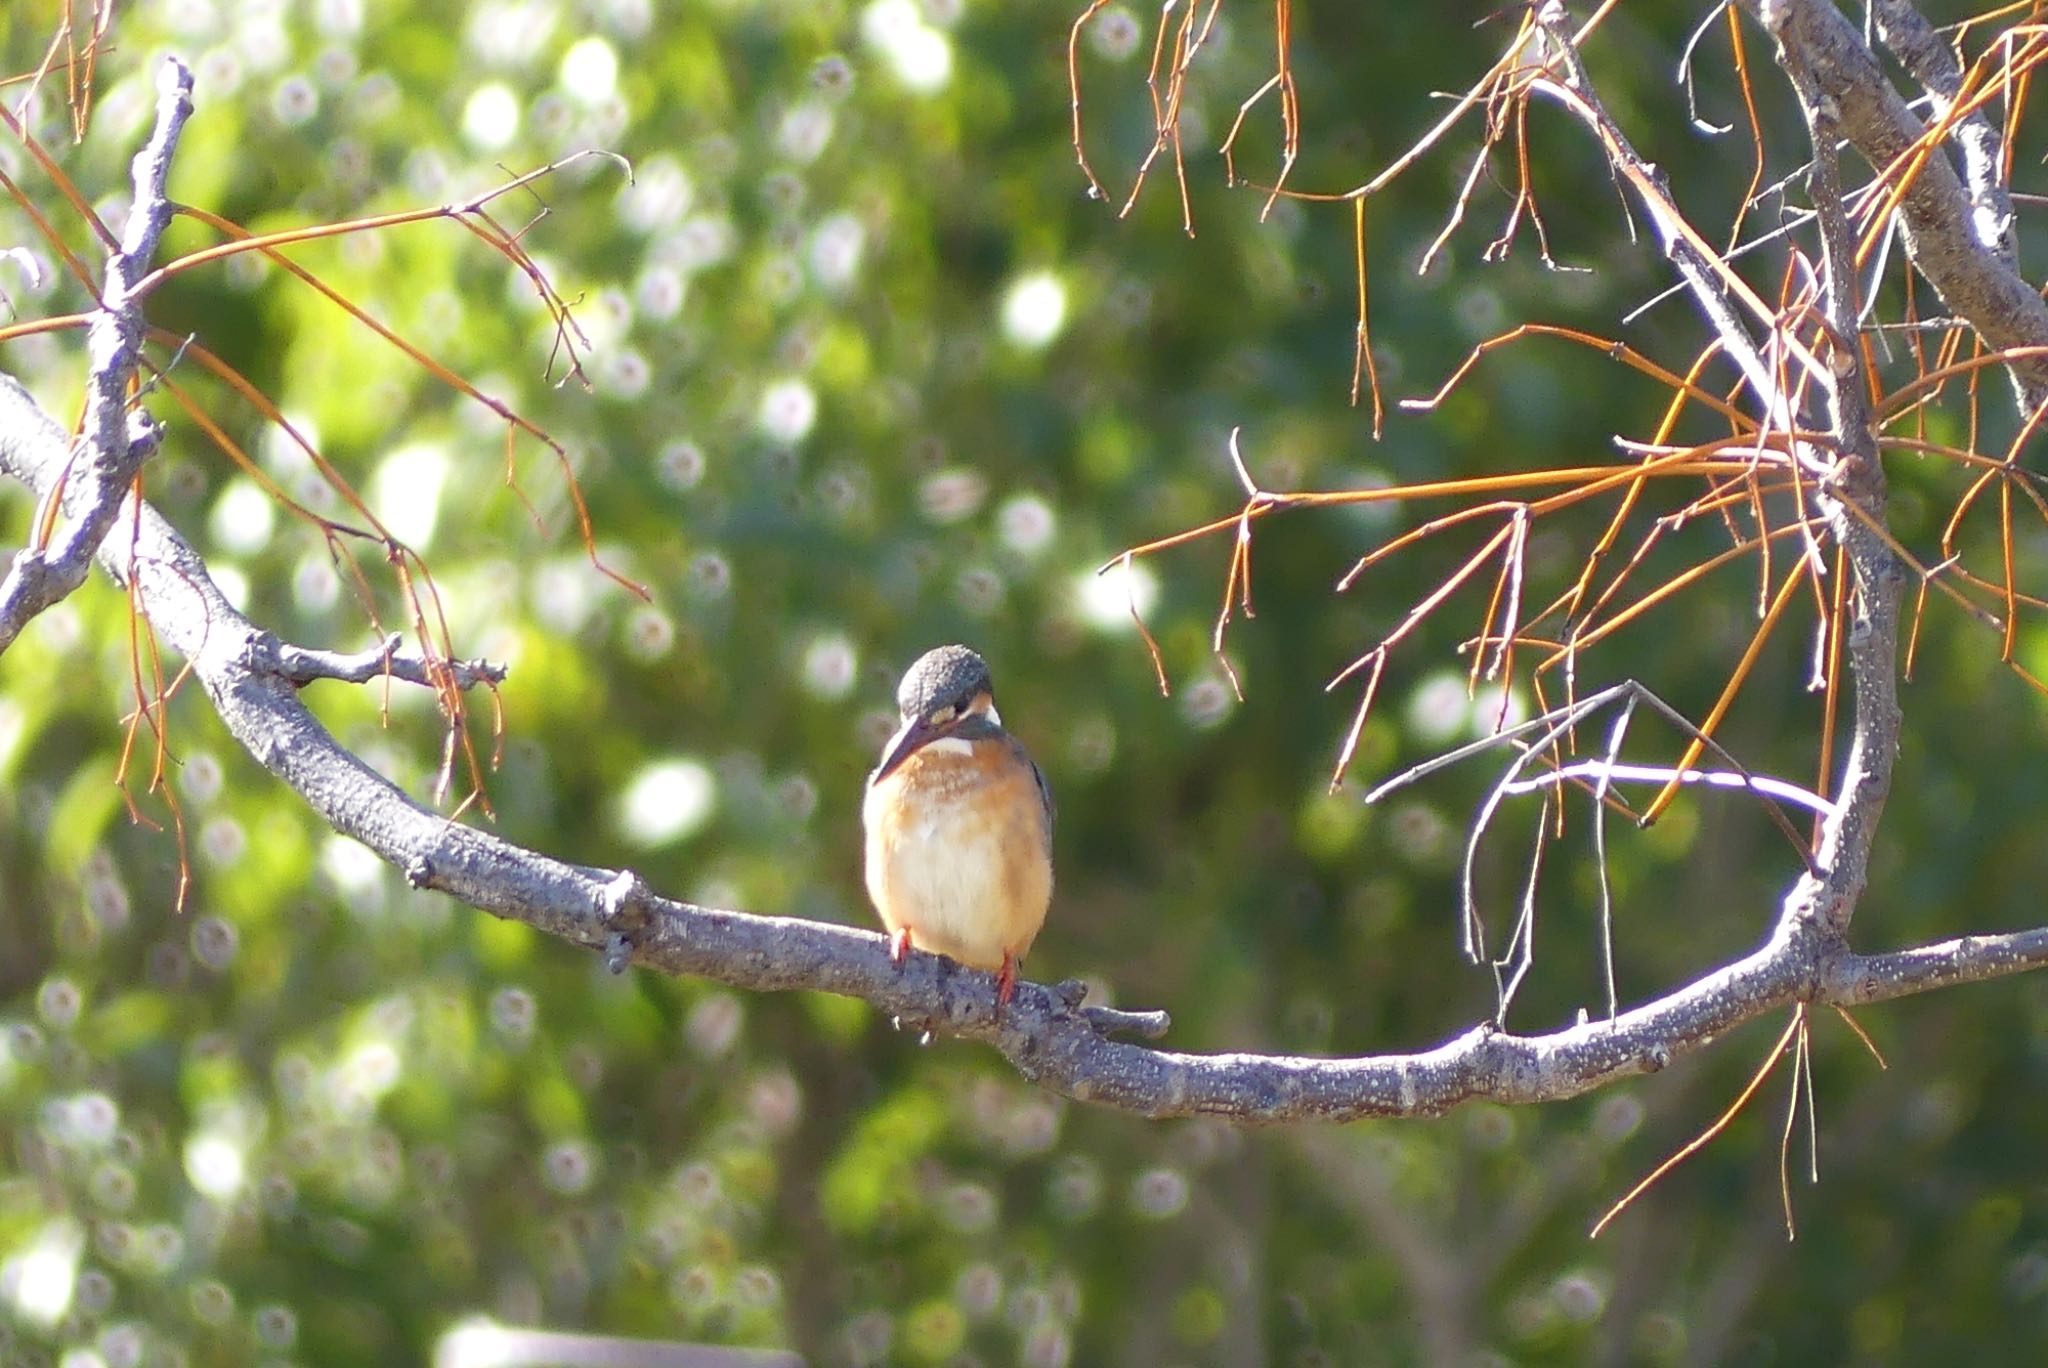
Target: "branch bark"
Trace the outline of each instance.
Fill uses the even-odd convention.
[[[232,736],[338,831],[363,843],[404,873],[410,883],[597,951],[622,935],[634,964],[757,990],[813,989],[858,997],[904,1022],[995,1045],[1027,1079],[1066,1096],[1155,1117],[1213,1113],[1261,1121],[1436,1115],[1475,1097],[1522,1104],[1571,1097],[1618,1078],[1654,1071],[1747,1021],[1797,1000],[1865,1002],[2048,965],[2048,930],[1961,940],[1886,956],[1857,956],[1813,918],[1793,913],[1816,895],[1802,878],[1766,943],[1741,960],[1618,1017],[1528,1037],[1477,1027],[1430,1051],[1343,1059],[1173,1052],[1110,1038],[1069,991],[1026,983],[998,1019],[992,976],[922,952],[894,968],[881,934],[849,927],[705,907],[653,894],[618,898],[619,872],[559,861],[450,820],[419,805],[340,745],[302,703],[273,637],[236,611],[214,585],[201,558],[152,507],[128,497],[120,508],[125,533],[102,542],[98,559],[117,580],[137,579],[144,611],[165,644],[184,656]],[[53,485],[69,457],[68,437],[12,378],[0,372],[0,472],[41,494]]]
[[[1999,130],[1979,107],[1961,116],[1954,135],[1972,208],[1972,227],[1978,245],[1997,254],[2009,268],[2016,263],[2014,207],[2003,177],[2003,148]],[[1955,54],[1908,0],[1875,0],[1873,10],[1881,40],[1930,96],[1937,121],[1946,116],[1961,94],[1963,73]]]
[[[163,230],[173,214],[165,186],[178,140],[191,109],[192,76],[182,63],[171,57],[159,68],[157,105],[152,135],[132,163],[134,198],[118,248],[110,255],[100,301],[88,330],[89,374],[84,424],[74,473],[58,482],[69,522],[47,548],[39,543],[47,518],[39,516],[29,545],[17,554],[0,586],[0,654],[10,646],[28,622],[84,583],[94,553],[112,526],[122,495],[157,441],[155,426],[141,413],[131,428],[127,392],[139,358],[143,326],[138,285],[147,274]]]
[[[347,683],[363,683],[374,679],[388,677],[427,687],[437,687],[440,677],[452,681],[456,687],[467,689],[479,684],[496,685],[506,678],[506,666],[488,661],[429,661],[426,657],[401,650],[402,636],[393,632],[377,646],[358,653],[343,653],[279,644],[271,668],[282,677],[301,685],[324,679]]]
[[[1480,1025],[1429,1051],[1338,1059],[1252,1054],[1189,1054],[1113,1039],[1115,1032],[1163,1030],[1164,1015],[1082,1006],[1073,985],[1024,985],[999,1017],[992,976],[919,952],[898,969],[878,932],[707,907],[658,896],[631,874],[565,862],[512,844],[422,807],[341,746],[300,701],[299,686],[312,678],[363,679],[404,671],[393,643],[355,657],[287,648],[236,610],[214,584],[200,555],[123,480],[113,486],[124,535],[94,538],[98,561],[136,596],[160,641],[184,657],[232,737],[338,832],[361,842],[403,872],[409,883],[627,962],[757,990],[810,989],[858,997],[902,1022],[992,1044],[1028,1079],[1066,1096],[1154,1117],[1211,1113],[1259,1121],[1438,1115],[1472,1098],[1524,1104],[1570,1097],[1619,1078],[1655,1071],[1746,1022],[1793,1002],[1862,1003],[2048,966],[2048,929],[1962,939],[1881,956],[1856,955],[1846,941],[1896,752],[1898,567],[1869,523],[1846,512],[1851,502],[1880,526],[1885,492],[1856,367],[1854,285],[1832,156],[1819,158],[1814,179],[1829,278],[1831,446],[1803,453],[1810,468],[1829,472],[1818,496],[1855,576],[1855,621],[1845,643],[1856,714],[1840,799],[1824,828],[1813,868],[1787,891],[1765,941],[1747,956],[1615,1017],[1527,1037]],[[74,458],[69,437],[12,378],[0,372],[0,473],[63,505],[79,526],[99,495],[67,477]],[[1804,44],[1828,24],[1799,3],[1769,9],[1816,139],[1831,149],[1835,118],[1852,139],[1890,106],[1857,84],[1852,100],[1833,91],[1849,58]],[[1677,211],[1595,102],[1575,104],[1655,214]],[[1721,293],[1730,280],[1704,268],[1686,275],[1708,316],[1755,349]],[[1972,265],[1955,289],[1997,282],[1995,254],[1965,238]],[[1950,304],[1995,341],[1994,321],[1944,289]],[[1915,233],[1924,253],[1938,250],[1933,218]]]
[[[1921,162],[1901,203],[1905,240],[1912,263],[1935,288],[1949,311],[1966,320],[1994,350],[2048,346],[2048,305],[2000,251],[1979,239],[1979,205],[1987,203],[1981,190],[1975,206],[1950,160],[1938,151]],[[1810,72],[1817,92],[1832,103],[1841,132],[1873,168],[1881,172],[1909,155],[1929,131],[1885,76],[1861,34],[1830,0],[1741,0],[1743,8]],[[2024,414],[2048,402],[2048,354],[2016,358],[2007,363]],[[1937,86],[1941,75],[1918,57],[1905,58],[1919,78]],[[1891,24],[1904,5],[1879,6]],[[1966,153],[1970,146],[1967,124],[1963,130]]]

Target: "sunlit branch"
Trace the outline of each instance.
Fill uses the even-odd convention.
[[[1815,938],[1806,919],[1783,915],[1763,946],[1719,970],[1615,1017],[1528,1037],[1481,1026],[1423,1053],[1326,1059],[1279,1055],[1180,1053],[1111,1038],[1071,993],[1024,983],[998,1018],[994,977],[918,951],[899,970],[878,933],[824,923],[709,908],[646,894],[623,935],[625,958],[638,965],[764,991],[802,988],[857,996],[889,1016],[992,1044],[1028,1079],[1067,1096],[1154,1117],[1213,1113],[1267,1121],[1434,1115],[1473,1098],[1526,1104],[1577,1095],[1614,1079],[1660,1069],[1739,1025],[1799,999],[1864,1001],[2048,964],[2048,931],[1874,957],[1853,955],[1840,941]],[[99,554],[112,573],[140,581],[143,608],[169,648],[184,655],[236,740],[338,831],[366,845],[421,887],[598,951],[618,937],[606,893],[617,874],[528,851],[421,806],[340,746],[300,702],[295,684],[249,666],[249,646],[267,637],[219,595],[197,554],[147,505],[137,505],[135,538],[108,539]],[[0,473],[41,492],[56,480],[69,443],[14,381],[0,376]]]
[[[402,637],[394,632],[373,648],[352,654],[278,644],[273,660],[261,664],[292,683],[302,685],[323,679],[356,684],[387,677],[437,689],[451,685],[461,689],[503,683],[508,667],[494,662],[449,660],[401,650]]]
[[[1944,157],[1925,155],[1898,201],[1908,229],[1910,256],[1951,312],[1966,319],[1993,351],[2008,353],[2024,410],[2048,397],[2048,309],[2035,288],[1977,239],[1974,208],[1959,176]],[[1840,130],[1873,167],[1884,168],[1912,153],[1928,132],[1887,79],[1855,26],[1829,0],[1741,0],[1743,9],[1771,30],[1783,48],[1804,52],[1815,82],[1838,114]]]

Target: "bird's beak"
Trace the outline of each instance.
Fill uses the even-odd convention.
[[[926,716],[920,715],[907,720],[890,739],[883,751],[882,758],[870,782],[871,786],[880,783],[925,745],[942,735],[946,729],[933,724]]]

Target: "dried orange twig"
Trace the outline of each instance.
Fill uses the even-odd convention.
[[[1643,1194],[1686,1159],[1703,1148],[1725,1130],[1756,1093],[1791,1043],[1802,1022],[1804,1007],[1802,1003],[1749,1082],[1725,1112],[1703,1131],[1660,1164],[1607,1211],[1591,1228],[1588,1238],[1597,1238],[1604,1229]]]

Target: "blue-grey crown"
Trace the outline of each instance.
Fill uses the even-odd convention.
[[[906,717],[927,715],[944,706],[964,707],[977,693],[992,692],[989,671],[983,658],[969,647],[955,644],[939,647],[927,652],[914,663],[903,677],[897,695],[900,715]]]

